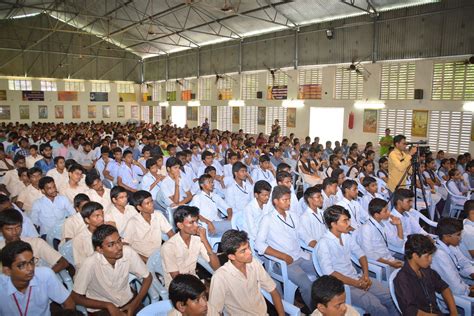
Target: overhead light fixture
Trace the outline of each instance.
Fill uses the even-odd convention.
[[[327,29],[326,32],[326,37],[330,40],[332,40],[334,36],[334,29]]]
[[[169,102],[167,101],[163,102],[159,102],[159,106],[162,107],[168,107],[169,106]]]
[[[474,102],[472,101],[470,102],[466,102],[463,104],[463,108],[464,110],[474,112]]]
[[[245,101],[243,100],[229,100],[228,102],[228,106],[233,107],[241,107],[245,106]]]
[[[357,101],[354,103],[354,107],[357,109],[381,109],[385,108],[385,105],[383,101],[378,100],[376,101]]]
[[[290,100],[283,100],[282,103],[282,107],[287,108],[300,108],[304,107],[304,100],[296,100],[292,99]]]
[[[199,100],[191,100],[193,101],[188,101],[187,105],[189,106],[187,107],[199,107],[201,105]]]

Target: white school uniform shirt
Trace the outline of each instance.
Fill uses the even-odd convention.
[[[261,256],[269,246],[292,257],[294,261],[300,258],[307,260],[310,259],[309,254],[303,251],[300,246],[300,240],[307,245],[312,239],[300,228],[302,227],[298,217],[290,212],[286,211],[286,219],[273,208],[271,212],[265,215],[262,219],[259,226],[257,236],[255,243],[255,248]]]
[[[106,222],[110,221],[115,222],[116,226],[117,229],[120,235],[123,236],[124,230],[127,224],[129,219],[134,216],[137,216],[138,214],[137,210],[133,206],[129,205],[126,205],[123,213],[120,211],[112,204],[109,210],[104,210],[104,222]]]
[[[105,163],[101,156],[99,157],[95,164],[95,168],[97,171],[99,175],[101,180],[103,181],[105,178],[103,174],[103,172],[105,168]]]
[[[83,152],[80,162],[78,163],[82,165],[83,166],[92,166],[93,164],[93,162],[96,158],[96,153],[92,150],[88,152],[89,153]]]
[[[106,170],[109,171],[110,175],[111,176],[112,176],[114,180],[113,181],[115,185],[117,182],[117,177],[119,172],[120,166],[120,164],[114,160],[110,158],[109,162],[106,167]]]
[[[57,195],[52,202],[48,197],[44,196],[40,198],[33,203],[31,215],[31,219],[34,224],[40,227],[40,234],[42,235],[46,234],[51,231],[54,226],[63,224],[66,217],[74,215],[76,212],[69,201],[65,196]]]
[[[262,167],[257,167],[253,169],[251,176],[255,183],[258,181],[263,180],[268,182],[271,183],[276,180],[272,172],[268,170],[264,170],[260,168]]]
[[[368,192],[359,200],[359,202],[363,210],[367,212],[368,215],[369,203],[375,198],[379,198],[385,200],[385,199],[381,194],[377,193],[374,194],[376,195],[373,195]]]
[[[117,177],[121,177],[123,183],[129,187],[130,187],[136,190],[139,188],[140,178],[141,173],[142,175],[142,171],[139,167],[132,164],[131,167],[127,166],[123,161],[118,171]]]
[[[401,219],[403,230],[404,239],[406,240],[407,236],[413,234],[419,234],[428,235],[428,233],[422,229],[419,224],[419,220],[409,212],[404,212],[403,214],[399,213],[396,209],[392,209],[391,214],[392,215]],[[397,236],[397,230],[395,225],[385,224],[389,242],[397,239],[393,236]],[[400,246],[400,244],[396,244],[396,246]],[[403,242],[402,245],[403,247]]]
[[[200,210],[200,215],[211,221],[220,221],[224,220],[219,216],[219,210],[221,210],[225,215],[229,206],[221,197],[213,192],[207,194],[202,191],[195,195],[190,203],[191,206],[197,206]]]
[[[103,207],[104,212],[110,209],[113,205],[111,200],[110,193],[110,189],[104,187],[104,192],[102,196],[99,195],[96,190],[90,189],[84,193],[89,196],[89,197],[91,201],[95,202],[100,203]]]
[[[43,156],[39,154],[36,155],[38,156],[34,157],[31,155],[30,155],[25,158],[25,163],[27,168],[29,169],[33,167],[34,167],[35,163],[40,160],[43,159]]]
[[[151,186],[156,180],[155,176],[150,172],[147,172],[143,177],[138,187],[142,190],[149,191],[152,196],[153,200],[156,200],[157,196],[158,193],[161,187],[161,183],[162,183],[164,179],[156,184],[150,191]]]
[[[13,203],[13,208],[17,210],[22,215],[23,219],[22,230],[21,237],[39,237],[39,235],[30,218],[14,204]],[[1,234],[0,237],[0,242],[5,239],[4,238]]]
[[[357,259],[359,259],[366,254],[363,251],[359,246],[353,236],[349,234],[341,234],[341,237],[343,245],[341,245],[340,241],[332,232],[327,231],[317,244],[315,249],[320,266],[324,275],[329,275],[335,272],[339,272],[345,276],[357,279],[359,275],[353,265],[351,260],[351,256]]]
[[[455,295],[469,295],[470,291],[469,285],[464,282],[461,276],[469,278],[471,273],[474,273],[474,267],[470,260],[462,254],[458,247],[448,246],[441,241],[437,239],[436,244],[437,249],[433,256],[433,259],[431,267],[441,275],[443,279],[449,286]]]
[[[360,246],[365,253],[369,259],[377,260],[381,258],[388,260],[395,260],[388,248],[389,241],[388,236],[386,230],[386,225],[393,225],[387,222],[378,222],[371,216],[368,221],[363,225],[359,229],[358,240]],[[404,241],[399,239],[399,242],[404,242]]]
[[[269,203],[265,204],[261,209],[255,197],[244,207],[244,219],[243,230],[247,232],[250,240],[255,240],[257,235],[259,225],[264,215],[266,215],[268,212],[265,206]]]
[[[324,191],[323,189],[321,192],[321,193],[323,197],[323,210],[325,210],[329,207],[336,204],[337,203],[335,194],[328,197]]]
[[[212,161],[214,162],[210,165],[213,166],[216,170],[216,175],[221,176],[223,175],[223,169],[219,162],[218,162],[215,160]],[[204,174],[204,172],[207,167],[204,163],[201,163],[196,174],[197,177],[199,177]]]
[[[233,213],[239,212],[244,210],[245,206],[250,202],[254,195],[253,190],[253,186],[247,181],[243,181],[240,187],[234,180],[232,184],[226,189],[225,195],[225,199],[228,205],[233,209]]]
[[[347,209],[349,212],[351,216],[351,226],[355,229],[357,229],[369,219],[368,211],[363,209],[359,202],[355,200],[353,200],[349,201],[348,199],[344,198],[343,200],[337,203],[337,205],[341,206]]]
[[[299,219],[301,223],[302,228],[307,236],[308,236],[313,240],[319,241],[326,232],[327,228],[324,221],[323,214],[323,210],[318,208],[316,213],[311,208],[307,207],[304,212]]]
[[[69,176],[67,171],[65,168],[62,173],[58,173],[60,172],[55,168],[53,168],[46,173],[46,176],[49,176],[53,178],[57,188],[66,186],[69,180]]]
[[[461,242],[464,247],[465,248],[469,251],[470,250],[474,250],[474,222],[473,222],[466,218],[463,222],[463,226],[464,228],[462,232],[462,237]]]
[[[161,189],[164,199],[164,201],[167,206],[172,206],[170,205],[174,202],[170,199],[170,196],[173,196],[175,192],[175,181],[169,176],[168,176],[162,181],[161,185]],[[190,191],[191,187],[184,177],[181,177],[179,183],[179,200],[181,201],[186,196],[186,192]]]
[[[82,148],[80,145],[76,150],[73,146],[69,146],[71,147],[68,147],[68,152],[65,158],[68,159],[73,159],[78,163],[80,163],[82,161],[84,154],[82,150]]]

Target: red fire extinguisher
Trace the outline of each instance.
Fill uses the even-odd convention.
[[[349,117],[348,123],[348,127],[349,129],[353,129],[354,125],[354,113],[352,112],[350,112]]]

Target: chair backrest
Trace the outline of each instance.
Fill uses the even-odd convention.
[[[317,255],[318,244],[317,244],[315,249],[312,253],[311,255],[312,257],[312,261],[316,271],[319,276],[323,276],[325,274],[322,271],[322,269],[318,260]]]
[[[60,253],[70,264],[75,265],[73,253],[72,242],[72,240],[70,240],[66,242],[59,245],[59,249],[58,249]]]
[[[153,252],[148,259],[147,263],[147,267],[150,272],[154,272],[164,275],[164,272],[161,259],[160,250],[157,250]]]
[[[137,315],[140,316],[165,316],[171,311],[173,307],[171,301],[169,300],[164,300],[159,302],[151,304],[142,309]]]
[[[397,269],[392,272],[389,278],[389,287],[391,296],[394,303],[400,313],[401,313],[401,310],[398,303],[397,298],[395,293],[394,280],[400,269]]]

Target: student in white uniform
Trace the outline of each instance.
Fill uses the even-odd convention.
[[[76,212],[74,215],[70,216],[65,220],[62,232],[61,243],[67,242],[79,234],[82,230],[87,228],[81,215],[81,211],[83,206],[91,200],[88,195],[82,193],[75,196],[73,205]]]
[[[64,157],[60,156],[58,156],[54,158],[54,160],[55,168],[50,170],[46,173],[46,176],[48,176],[52,177],[57,185],[58,188],[66,186],[69,180],[69,176],[67,171],[65,167],[65,161]]]
[[[117,177],[117,185],[124,187],[127,191],[131,193],[135,192],[139,189],[140,179],[147,171],[142,165],[135,160],[133,160],[133,154],[130,150],[125,150],[123,154],[123,161],[119,169]]]
[[[264,216],[260,223],[255,244],[255,248],[260,255],[270,255],[285,261],[288,266],[288,276],[291,281],[299,287],[303,299],[306,305],[311,309],[311,292],[312,278],[316,278],[316,272],[309,254],[303,251],[300,246],[300,240],[310,247],[314,247],[316,241],[312,239],[304,233],[298,216],[289,212],[291,195],[291,191],[286,187],[281,185],[274,188],[272,194],[272,198],[273,210]]]
[[[449,179],[446,184],[449,191],[453,194],[459,196],[463,197],[451,197],[451,202],[460,205],[464,205],[465,201],[469,199],[468,196],[469,190],[468,185],[464,183],[464,179],[461,172],[457,169],[452,169],[448,171]]]
[[[278,171],[276,177],[276,184],[277,186],[281,185],[287,187],[291,192],[291,196],[290,209],[289,211],[299,217],[304,212],[298,206],[298,199],[293,189],[292,191],[293,185],[293,181],[292,183],[293,178],[289,172],[285,171]],[[272,205],[272,204],[267,204],[267,209],[268,207],[271,211]]]
[[[464,296],[474,296],[474,266],[471,261],[463,255],[459,248],[463,226],[460,220],[452,218],[441,218],[436,229],[436,233],[439,238],[436,242],[437,249],[433,256],[432,267],[448,284],[453,294]]]
[[[214,166],[216,169],[217,175],[217,179],[219,180],[223,180],[222,167],[217,165],[220,163],[215,160],[214,159],[214,155],[211,151],[207,150],[206,150],[201,154],[202,162],[199,167],[197,174],[198,178],[199,177],[206,172],[205,171],[206,167],[210,166]]]
[[[369,203],[368,209],[370,216],[368,221],[358,229],[360,230],[358,235],[359,239],[359,244],[369,259],[375,260],[388,265],[394,269],[402,268],[403,262],[395,259],[388,248],[389,241],[386,229],[386,225],[391,225],[396,227],[397,231],[397,240],[389,243],[395,244],[403,242],[403,229],[400,219],[390,214],[388,207],[388,203],[384,200],[379,198],[374,198]]]
[[[217,175],[216,168],[213,166],[209,166],[205,168],[204,173],[209,175],[212,177],[214,185],[214,191],[212,191],[223,199],[225,198],[225,187],[224,182],[222,179],[222,177],[218,177]]]
[[[348,179],[342,184],[342,188],[344,199],[336,204],[347,209],[351,215],[351,227],[356,230],[369,219],[368,211],[363,209],[359,202],[357,201],[358,195],[358,186],[356,181]]]
[[[215,312],[223,313],[224,309],[230,315],[263,315],[267,314],[267,306],[264,298],[261,292],[262,289],[270,293],[272,298],[272,302],[279,316],[285,316],[281,297],[276,288],[276,284],[267,273],[261,263],[254,259],[250,246],[248,237],[246,232],[235,230],[229,230],[222,236],[221,245],[222,250],[226,255],[229,261],[226,263],[215,272],[211,280],[209,302],[212,307],[216,309]]]
[[[368,212],[368,208],[370,201],[371,201],[376,198],[383,199],[385,198],[382,195],[378,193],[378,184],[376,179],[370,176],[368,176],[363,179],[362,184],[366,190],[366,194],[360,199],[360,204],[362,207],[362,209]]]
[[[462,245],[461,249],[467,258],[474,258],[474,200],[470,200],[465,202],[463,212],[466,217],[463,222],[462,242],[461,240]]]
[[[152,196],[154,201],[156,201],[158,193],[161,188],[162,181],[167,177],[158,173],[157,159],[152,157],[146,161],[146,168],[148,171],[143,177],[139,186],[140,189],[150,192]]]
[[[351,227],[351,215],[343,206],[335,205],[325,210],[324,216],[328,231],[318,243],[315,249],[320,266],[324,275],[331,275],[339,279],[345,284],[349,285],[351,290],[351,300],[354,305],[359,306],[372,315],[383,316],[399,315],[392,301],[389,289],[385,287],[379,282],[369,278],[368,263],[366,255],[359,246],[353,236],[349,234]],[[352,264],[351,257],[357,258],[362,270],[359,274]]]
[[[216,235],[220,236],[227,230],[231,229],[231,220],[233,215],[232,208],[218,195],[213,192],[214,188],[214,181],[211,176],[207,174],[203,174],[199,178],[198,182],[201,189],[199,193],[195,195],[189,205],[199,208],[200,212],[199,217],[200,222],[205,223],[210,235]],[[225,220],[221,214],[227,215],[226,216]]]
[[[312,296],[313,302],[316,308],[310,316],[361,316],[351,305],[345,303],[347,293],[345,293],[344,283],[335,277],[330,275],[324,275],[317,279],[312,286]]]
[[[162,182],[161,186],[161,190],[163,195],[164,203],[170,207],[174,207],[187,204],[191,201],[193,197],[191,193],[191,187],[189,182],[182,176],[180,168],[181,168],[181,164],[180,160],[174,157],[170,157],[166,162],[166,167],[168,174]]]
[[[250,202],[253,196],[253,187],[248,180],[250,177],[247,171],[247,167],[241,162],[237,162],[232,166],[232,171],[234,176],[234,180],[229,186],[226,191],[225,196],[225,200],[232,209],[235,214],[244,210],[245,206]]]
[[[244,221],[243,230],[247,232],[250,240],[254,242],[256,238],[258,230],[259,225],[261,220],[267,211],[265,207],[268,202],[270,197],[270,193],[272,189],[270,185],[267,181],[262,180],[255,182],[254,189],[254,198],[247,205],[244,210]]]
[[[317,242],[324,235],[327,230],[326,226],[324,223],[323,212],[322,205],[323,207],[322,186],[320,185],[315,185],[315,186],[308,188],[304,193],[303,197],[306,203],[307,207],[303,214],[301,215],[300,220],[302,228],[309,237]]]
[[[261,155],[259,158],[259,166],[253,169],[251,175],[254,182],[261,180],[264,180],[270,183],[272,183],[275,179],[275,171],[270,161],[270,158],[266,155]]]
[[[108,180],[114,185],[118,184],[117,183],[117,179],[119,171],[122,161],[122,151],[120,148],[116,147],[117,148],[112,149],[112,151],[114,159],[108,159],[108,161],[103,160],[106,162],[104,171],[103,172],[104,177]]]
[[[228,186],[233,182],[233,174],[232,170],[233,164],[234,164],[238,161],[238,154],[233,152],[228,153],[227,162],[228,163],[223,166],[224,174],[224,183],[227,187]]]
[[[99,203],[103,206],[103,210],[106,211],[112,207],[112,203],[110,195],[110,189],[104,187],[103,183],[98,175],[94,173],[88,173],[85,179],[85,182],[89,189],[86,193],[89,197],[91,201],[94,201]]]
[[[109,210],[104,210],[104,221],[116,227],[121,236],[122,236],[129,219],[137,214],[136,210],[133,206],[128,204],[128,192],[124,188],[119,186],[116,186],[111,189],[110,194],[112,204]]]
[[[393,204],[393,208],[391,214],[396,217],[400,218],[402,225],[403,230],[404,240],[406,240],[407,236],[413,234],[419,234],[428,235],[428,233],[420,226],[419,221],[415,216],[411,214],[410,210],[412,209],[414,195],[412,191],[408,189],[400,188],[394,192]],[[396,236],[398,235],[396,227],[392,225],[386,225],[387,233],[389,241],[397,240]],[[403,247],[404,242],[399,243],[393,245],[399,247]]]
[[[102,146],[99,151],[100,155],[98,159],[95,164],[95,168],[99,175],[101,179],[101,180],[107,188],[111,188],[113,183],[113,179],[109,179],[105,177],[105,172],[109,163],[110,163],[111,159],[109,156],[110,152],[110,148],[107,146]]]
[[[323,180],[322,187],[322,191],[321,193],[323,197],[323,210],[324,210],[331,206],[336,204],[337,203],[336,196],[337,190],[338,188],[337,179],[330,177],[331,178],[326,178]]]
[[[171,282],[169,288],[169,298],[174,308],[166,315],[171,316],[177,316],[186,315],[201,316],[212,315],[208,313],[207,294],[207,289],[203,282],[196,276],[189,274],[178,274]]]

